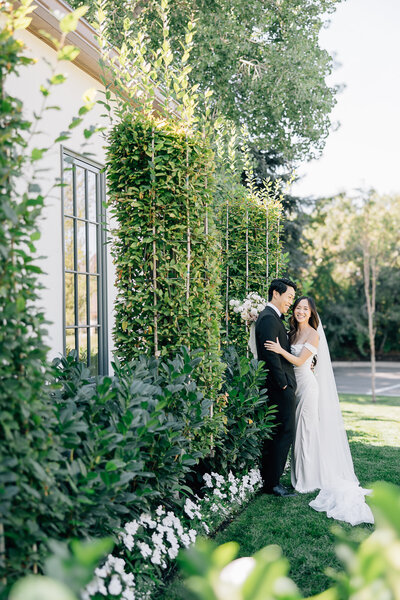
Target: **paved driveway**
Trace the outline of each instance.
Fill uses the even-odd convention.
[[[338,362],[333,364],[336,382],[339,393],[361,394],[366,395],[371,394],[371,380],[370,363],[350,363]],[[400,363],[385,362],[377,363],[376,373],[376,391],[377,395],[400,397]]]

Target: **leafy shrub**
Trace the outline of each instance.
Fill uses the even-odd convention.
[[[263,388],[265,381],[265,371],[261,362],[239,355],[233,346],[229,346],[224,352],[223,359],[226,364],[226,371],[220,401],[215,410],[224,413],[225,427],[215,442],[215,454],[212,459],[213,470],[226,473],[231,469],[237,474],[258,464],[261,454],[263,440],[270,436],[276,410],[268,404],[266,392]]]
[[[40,564],[43,546],[37,543],[44,541],[48,535],[56,535],[69,501],[57,484],[58,466],[62,463],[59,440],[55,434],[56,422],[53,407],[45,390],[47,349],[44,342],[45,330],[45,314],[38,306],[41,287],[37,277],[43,272],[34,262],[35,244],[40,237],[39,219],[45,200],[38,183],[39,161],[50,149],[54,140],[49,140],[47,147],[34,147],[35,135],[40,133],[38,125],[48,107],[46,102],[54,87],[65,81],[65,76],[58,72],[60,60],[70,60],[77,55],[72,45],[65,46],[65,35],[59,40],[50,37],[59,52],[48,79],[38,90],[43,98],[42,110],[32,115],[32,122],[25,118],[22,102],[7,93],[7,76],[19,75],[20,69],[36,61],[24,55],[24,43],[14,37],[15,30],[28,28],[33,0],[26,0],[19,4],[11,2],[0,3],[1,30],[0,35],[0,77],[2,92],[0,107],[1,134],[0,139],[0,338],[0,437],[2,441],[0,452],[0,546],[1,550],[0,571],[0,595],[6,574],[11,578]],[[74,29],[86,9],[82,7],[64,19],[61,25],[65,34]],[[75,125],[81,124],[83,114],[90,110],[89,104],[79,108],[79,117],[73,117],[63,139],[68,140]]]
[[[115,377],[99,377],[94,384],[89,381],[89,371],[83,364],[75,361],[74,355],[54,361],[56,379],[62,386],[54,396],[58,423],[57,432],[65,449],[66,469],[65,491],[73,500],[66,519],[69,529],[67,535],[101,534],[115,532],[127,514],[135,515],[162,498],[168,498],[171,505],[178,501],[179,493],[185,489],[185,477],[207,450],[200,451],[196,437],[209,413],[210,401],[204,398],[196,385],[194,375],[199,364],[199,357],[192,357],[185,348],[172,360],[161,361],[143,357],[125,365],[114,363]]]

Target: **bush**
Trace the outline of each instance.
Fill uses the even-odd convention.
[[[235,473],[241,473],[256,466],[259,462],[264,439],[270,436],[276,410],[268,404],[266,390],[262,388],[265,381],[265,372],[262,363],[238,354],[233,346],[229,346],[224,352],[223,359],[226,364],[226,370],[222,392],[216,407],[216,412],[223,415],[225,425],[215,440],[215,452],[211,460],[210,468],[218,472],[225,473],[232,469]]]
[[[66,472],[65,493],[74,500],[66,517],[68,536],[114,533],[126,515],[134,516],[165,497],[172,506],[178,501],[179,494],[185,487],[185,476],[209,448],[200,448],[197,439],[209,413],[210,401],[204,398],[196,385],[194,375],[200,361],[197,355],[193,359],[183,347],[182,352],[172,360],[160,361],[153,358],[141,358],[123,366],[118,362],[114,364],[115,377],[99,377],[94,384],[89,381],[89,370],[73,356],[55,360],[55,375],[62,388],[54,395],[58,424],[57,433],[65,450]]]

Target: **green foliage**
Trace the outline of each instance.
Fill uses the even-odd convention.
[[[158,122],[141,116],[127,118],[115,126],[110,134],[107,162],[109,201],[112,213],[118,225],[115,231],[113,251],[117,272],[116,324],[114,334],[119,356],[128,361],[144,353],[170,357],[181,344],[204,349],[205,354],[201,367],[201,378],[206,389],[218,390],[221,372],[219,353],[219,323],[220,309],[219,288],[218,241],[210,208],[212,187],[212,154],[198,134],[189,135],[172,124]]]
[[[250,10],[247,0],[224,0],[208,3],[198,0],[170,2],[169,25],[169,44],[172,51],[180,51],[189,19],[195,19],[197,33],[193,41],[191,63],[197,67],[189,73],[190,84],[199,86],[199,92],[209,89],[213,91],[210,107],[213,115],[221,114],[230,119],[239,127],[246,124],[257,147],[282,153],[286,161],[310,156],[323,147],[330,123],[329,115],[335,102],[336,89],[328,86],[324,80],[332,69],[332,60],[328,52],[319,46],[319,34],[328,14],[335,10],[339,0],[287,0],[276,2],[253,1]],[[124,40],[126,28],[132,38],[139,32],[146,32],[147,57],[160,47],[160,0],[130,4],[122,0],[101,3],[109,18],[104,26],[114,47],[120,47]],[[92,0],[89,20],[95,20],[96,3]],[[78,6],[82,0],[72,0],[73,6]]]
[[[375,264],[376,280],[376,304],[375,319],[377,356],[382,358],[386,355],[398,356],[398,345],[395,333],[399,323],[400,316],[394,293],[400,277],[399,247],[397,242],[400,219],[400,205],[398,196],[372,197],[370,224],[365,223],[367,212],[360,199],[352,200],[342,196],[320,201],[305,236],[304,244],[308,244],[308,252],[310,259],[310,268],[307,274],[310,294],[316,298],[318,308],[325,326],[333,358],[363,358],[368,356],[368,322],[365,298],[363,263],[363,247],[368,240],[371,257]]]
[[[221,267],[222,278],[221,295],[225,300],[224,331],[223,342],[236,344],[242,352],[246,352],[249,334],[245,325],[238,315],[229,310],[229,300],[234,299],[242,299],[251,291],[267,298],[267,291],[271,280],[280,274],[285,267],[287,256],[282,252],[283,196],[282,182],[278,179],[258,181],[253,171],[248,148],[248,133],[244,129],[240,136],[231,124],[221,121],[215,142],[217,162],[216,176],[217,186],[214,196],[214,209],[222,247]]]
[[[400,569],[398,559],[398,551],[400,539],[400,488],[391,484],[380,482],[373,485],[373,494],[369,500],[373,508],[377,526],[376,530],[367,537],[353,533],[347,534],[339,526],[334,529],[338,541],[336,549],[339,558],[344,565],[344,570],[339,572],[330,571],[330,575],[336,581],[334,585],[320,594],[312,597],[316,600],[349,600],[361,597],[366,600],[374,600],[378,598],[397,598],[400,587]],[[244,558],[231,562],[237,555],[239,547],[235,542],[230,542],[218,547],[210,541],[199,540],[194,547],[184,551],[180,556],[181,565],[187,577],[187,585],[199,600],[253,600],[267,598],[275,599],[296,600],[302,598],[294,583],[287,577],[289,565],[278,546],[268,546],[259,551],[251,558]]]
[[[114,363],[115,377],[98,378],[96,383],[89,383],[90,371],[81,363],[75,362],[73,355],[55,361],[56,376],[62,387],[54,397],[58,422],[57,433],[65,450],[66,472],[62,480],[71,502],[66,518],[65,536],[76,536],[112,534],[124,521],[162,499],[169,498],[169,503],[180,502],[179,495],[185,488],[185,479],[196,463],[209,449],[209,444],[200,448],[199,438],[210,408],[210,401],[203,398],[196,385],[195,378],[200,359],[191,355],[182,347],[182,352],[172,360],[159,361],[153,358],[142,358],[127,364]]]
[[[215,441],[215,452],[212,458],[212,470],[222,473],[227,472],[232,469],[236,474],[258,465],[261,455],[263,440],[270,436],[273,425],[275,410],[268,403],[265,389],[261,389],[265,380],[265,371],[262,364],[254,360],[250,360],[245,356],[239,356],[234,347],[230,346],[224,352],[223,359],[227,366],[222,393],[215,408],[215,413],[219,410],[224,415],[225,427]]]
[[[61,459],[59,438],[55,435],[56,419],[51,401],[45,388],[47,348],[44,342],[45,330],[45,315],[39,307],[41,285],[37,278],[43,271],[34,263],[35,243],[40,237],[38,220],[46,198],[38,183],[39,162],[50,150],[52,142],[46,147],[37,148],[34,144],[38,125],[48,107],[47,102],[54,85],[59,85],[66,78],[58,72],[59,64],[55,64],[45,85],[37,86],[43,98],[41,109],[29,121],[23,116],[24,108],[21,101],[6,93],[7,77],[11,74],[18,77],[21,68],[31,65],[34,61],[24,55],[24,44],[14,38],[15,31],[27,28],[31,20],[30,15],[34,8],[30,0],[26,0],[17,6],[12,3],[1,3],[0,10],[2,28],[0,35],[0,74],[1,88],[0,119],[2,126],[0,141],[0,319],[0,360],[2,367],[0,383],[0,436],[3,441],[0,453],[0,512],[1,516],[0,543],[5,549],[5,555],[0,557],[0,587],[4,587],[5,573],[11,578],[40,564],[44,551],[43,541],[49,536],[57,535],[59,523],[69,502],[57,483],[57,472]],[[61,41],[51,38],[58,51],[63,52],[65,40],[63,35]],[[71,56],[65,52],[59,59],[70,60]],[[90,110],[91,103],[85,100],[84,109]],[[68,140],[70,133],[66,132],[64,138]]]

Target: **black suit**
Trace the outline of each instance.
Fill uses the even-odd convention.
[[[276,420],[277,424],[273,431],[271,439],[264,441],[261,470],[265,489],[270,490],[278,484],[284,469],[289,450],[294,438],[295,428],[295,396],[296,382],[292,364],[279,354],[266,350],[264,344],[266,340],[275,341],[277,336],[282,347],[290,353],[290,345],[285,327],[277,312],[271,307],[267,306],[259,315],[256,324],[256,339],[258,359],[264,362],[267,371],[266,384],[270,404],[277,406]]]

